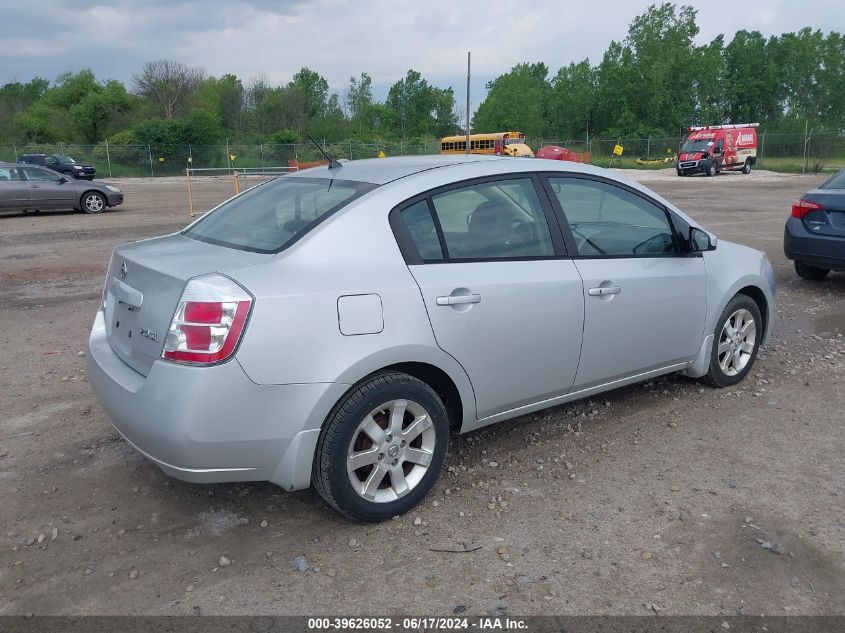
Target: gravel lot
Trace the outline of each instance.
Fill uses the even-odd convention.
[[[753,614],[845,614],[845,446],[843,378],[845,355],[845,273],[816,284],[798,279],[782,252],[782,230],[791,201],[823,179],[763,173],[680,179],[671,172],[630,172],[689,212],[721,237],[766,250],[776,269],[779,285],[777,328],[749,378],[737,388],[715,390],[676,375],[535,414],[454,439],[441,482],[416,512],[380,525],[353,525],[329,510],[312,490],[290,494],[268,484],[196,486],[170,479],[126,445],[112,429],[86,383],[84,349],[101,290],[109,252],[114,245],[179,229],[188,219],[184,183],[177,179],[123,181],[127,204],[100,216],[43,213],[0,216],[0,614],[453,614]],[[231,194],[230,180],[194,181],[194,208],[202,211]]]

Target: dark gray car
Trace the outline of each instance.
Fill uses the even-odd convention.
[[[832,270],[845,270],[845,169],[815,189],[809,191],[793,204],[791,214],[786,223],[784,237],[784,251],[787,258],[794,261],[795,270],[800,277],[810,280],[821,280]]]
[[[96,181],[75,180],[49,169],[32,165],[0,162],[0,211],[50,210],[65,209],[81,210],[93,214],[101,213],[107,208],[121,204],[124,198],[123,193],[117,187]]]

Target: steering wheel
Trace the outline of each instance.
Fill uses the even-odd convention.
[[[671,237],[664,233],[659,233],[638,244],[632,248],[632,252],[636,254],[645,253],[663,253],[667,252],[665,248],[671,244]]]
[[[532,223],[526,220],[516,219],[510,223],[510,232],[512,237],[507,242],[509,246],[524,246],[532,244],[536,238],[536,228]]]
[[[596,244],[585,235],[578,230],[576,226],[572,225],[570,227],[574,235],[578,236],[580,238],[594,249],[600,254],[604,255],[608,253]]]

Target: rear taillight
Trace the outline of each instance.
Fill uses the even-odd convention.
[[[252,297],[240,286],[228,278],[215,274],[189,280],[180,300],[168,332],[162,353],[163,358],[178,362],[196,364],[209,364],[224,361],[232,355],[242,335],[252,303]]]
[[[792,204],[792,208],[791,215],[796,218],[803,218],[808,213],[815,210],[819,210],[823,208],[821,205],[804,200],[799,200]]]

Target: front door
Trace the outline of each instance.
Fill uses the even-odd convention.
[[[402,209],[400,218],[419,256],[408,266],[421,290],[437,344],[464,366],[474,388],[478,419],[565,393],[573,384],[580,351],[584,303],[581,279],[572,261],[561,257],[563,246],[558,235],[553,241],[548,222],[552,210],[540,202],[533,178],[524,175],[517,178],[486,180],[445,190]]]
[[[585,316],[584,339],[575,385],[579,389],[687,362],[696,356],[703,340],[706,303],[706,277],[703,257],[683,255],[667,210],[637,192],[600,180],[576,177],[549,177],[550,187],[563,212],[572,250],[579,253],[574,262],[584,282]]]
[[[30,206],[34,209],[74,208],[77,202],[75,188],[70,182],[62,182],[62,176],[55,172],[37,167],[27,166],[22,168],[29,183]]]

